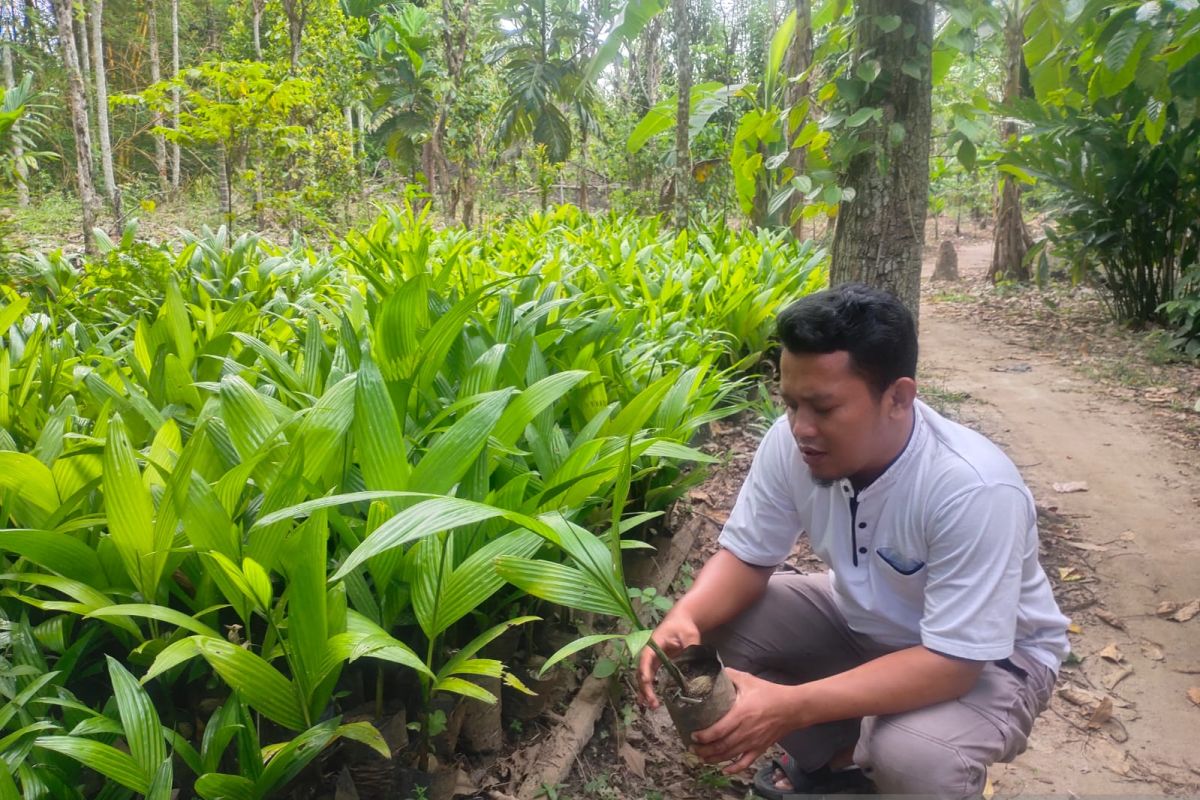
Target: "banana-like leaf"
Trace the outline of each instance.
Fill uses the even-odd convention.
[[[544,522],[518,513],[476,502],[449,497],[437,497],[417,504],[397,514],[366,538],[345,560],[331,580],[337,580],[370,558],[385,551],[440,532],[497,518],[502,518],[534,532],[555,543],[559,542],[558,533]],[[379,495],[382,493],[357,493],[361,495]]]
[[[544,674],[556,664],[578,652],[607,641],[624,638],[624,634],[597,634],[582,637],[562,647],[548,658],[539,671],[539,676]]]
[[[507,408],[495,428],[493,435],[500,444],[509,447],[513,446],[531,421],[591,374],[585,370],[569,370],[546,377],[524,390]]]
[[[370,355],[370,348],[364,347],[357,377],[353,431],[366,484],[371,489],[403,490],[407,488],[410,470],[401,422],[378,367]]]
[[[628,617],[627,611],[611,595],[604,587],[596,585],[589,575],[574,567],[547,561],[510,557],[501,557],[496,560],[496,570],[504,579],[528,594],[573,609],[624,618]]]
[[[535,533],[521,530],[509,533],[497,538],[474,551],[443,580],[439,588],[440,595],[436,615],[430,627],[439,634],[479,607],[504,585],[505,581],[496,573],[494,562],[497,557],[504,555],[531,557],[542,547],[543,539]]]
[[[337,737],[353,740],[366,745],[385,758],[391,759],[392,755],[389,746],[377,728],[369,722],[360,721],[340,725],[336,730]]]
[[[257,793],[254,781],[240,775],[223,774],[214,772],[200,776],[195,784],[195,791],[205,800],[260,800],[261,796]]]
[[[325,512],[317,512],[293,532],[283,558],[288,580],[288,622],[287,645],[295,682],[310,717],[318,716],[324,708],[326,698],[317,691],[324,678],[323,670],[328,642],[328,612],[326,604],[326,568],[328,531]]]
[[[107,655],[109,674],[118,711],[130,754],[142,773],[147,776],[155,776],[167,755],[160,721],[152,701],[141,684],[116,660]]]
[[[144,794],[149,790],[151,778],[137,764],[131,756],[110,745],[84,738],[67,736],[44,736],[34,740],[34,746],[59,753],[75,760],[87,767],[136,792]]]
[[[41,527],[61,502],[51,470],[33,456],[23,453],[0,451],[0,492],[12,492],[17,502],[16,510],[27,527]]]
[[[263,772],[254,785],[256,797],[265,797],[282,788],[318,755],[329,744],[337,738],[339,719],[335,718],[311,727],[288,742],[272,756]]]
[[[184,663],[200,654],[196,641],[200,636],[192,636],[173,642],[162,649],[155,658],[147,672],[140,680],[143,684],[167,671]]]
[[[474,658],[481,649],[513,627],[541,620],[534,616],[523,616],[514,618],[498,624],[478,635],[446,662],[436,675],[439,681],[454,675],[462,664]]]
[[[460,678],[451,676],[439,680],[434,684],[433,691],[441,691],[454,693],[489,704],[494,704],[498,701],[495,695],[473,682]]]
[[[499,420],[513,393],[511,387],[487,394],[473,409],[452,425],[422,457],[411,473],[410,486],[415,489],[436,494],[446,493],[459,482],[486,444],[489,436]]]
[[[306,726],[306,711],[296,686],[263,658],[226,640],[198,636],[193,638],[197,650],[210,664],[226,684],[240,693],[251,706],[271,720],[291,730],[304,730]]]
[[[114,605],[113,599],[106,594],[84,583],[56,575],[36,573],[8,573],[0,576],[0,582],[16,584],[23,583],[51,588],[76,600],[74,604],[61,604],[50,601],[40,601],[23,596],[19,596],[23,601],[40,608],[63,610],[83,616],[102,608]],[[111,619],[111,624],[140,638],[142,632],[128,618]]]
[[[102,586],[106,584],[101,566],[94,550],[75,537],[62,532],[22,529],[0,530],[0,549],[9,551],[61,576],[92,586]]]
[[[158,586],[171,544],[168,531],[156,535],[154,523],[154,509],[150,494],[144,485],[124,423],[119,414],[115,414],[109,421],[103,461],[103,487],[110,535],[128,575],[146,601],[156,599]]]
[[[155,620],[179,627],[192,633],[220,639],[220,634],[214,629],[191,616],[169,607],[151,604],[118,604],[96,609],[85,616],[90,617],[108,618],[113,617],[139,617]]]

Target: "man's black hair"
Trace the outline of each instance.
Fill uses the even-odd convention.
[[[803,297],[783,310],[777,318],[777,333],[785,348],[794,355],[821,354],[844,351],[849,353],[852,368],[865,379],[878,397],[894,382],[901,377],[915,378],[918,350],[916,328],[912,314],[894,294],[858,283],[848,283]]]

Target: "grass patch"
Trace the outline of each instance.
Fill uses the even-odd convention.
[[[922,400],[939,413],[952,419],[956,417],[958,407],[971,398],[970,393],[950,390],[945,385],[934,382],[923,382],[920,386],[919,395]]]

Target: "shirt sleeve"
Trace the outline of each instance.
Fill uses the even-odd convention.
[[[744,562],[757,566],[778,566],[788,557],[799,535],[801,524],[794,500],[795,460],[795,446],[784,416],[771,427],[757,449],[750,469],[731,513],[718,540],[719,545]]]
[[[922,645],[934,651],[970,660],[990,661],[1008,658],[1014,649],[1021,584],[1023,546],[1032,522],[1033,507],[1026,493],[1009,484],[976,487],[952,498],[935,512],[929,550],[924,608],[920,627]]]

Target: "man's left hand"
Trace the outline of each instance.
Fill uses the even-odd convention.
[[[707,763],[734,762],[723,769],[725,774],[733,774],[749,768],[756,759],[784,735],[796,729],[795,719],[790,712],[790,703],[784,695],[794,688],[769,682],[742,671],[726,668],[725,671],[737,689],[736,699],[730,711],[712,726],[692,735],[694,752]]]

